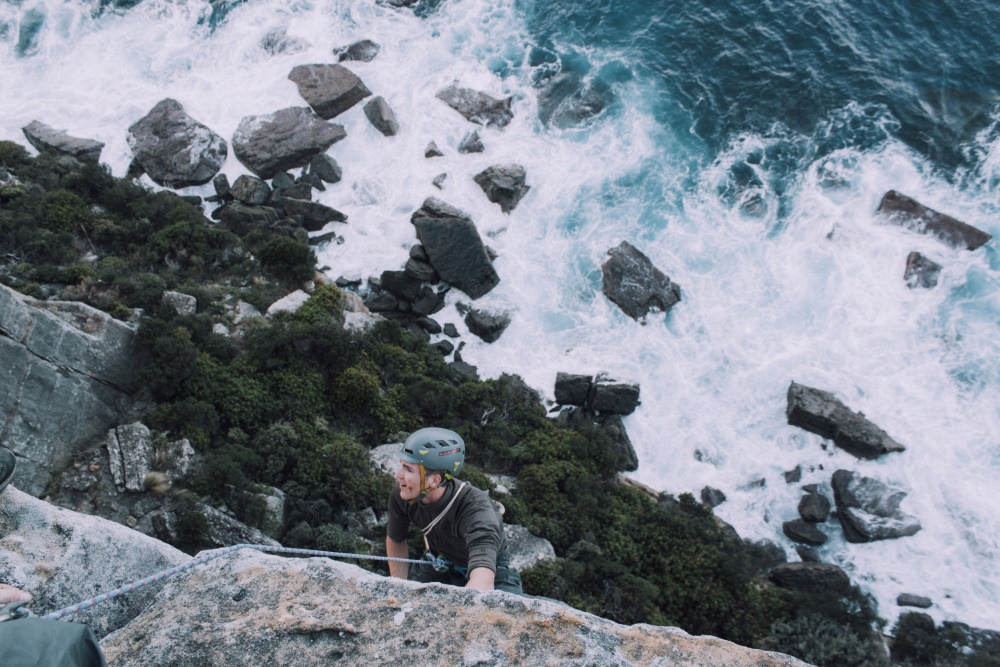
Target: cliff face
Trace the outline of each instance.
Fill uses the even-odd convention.
[[[347,563],[321,558],[287,558],[245,549],[223,556],[69,618],[92,625],[112,667],[166,666],[179,667],[282,664],[304,667],[335,664],[396,665],[615,665],[791,667],[805,664],[783,655],[753,650],[712,637],[693,637],[677,629],[643,625],[623,626],[573,609],[560,603],[497,592],[483,593],[435,584],[428,585],[382,577]],[[0,577],[35,594],[31,610],[39,616],[186,561],[185,554],[121,525],[54,507],[10,486],[0,497]]]
[[[116,423],[127,402],[126,392],[132,383],[132,348],[134,329],[102,312],[81,303],[38,301],[0,285],[0,443],[13,450],[20,460],[15,483],[22,489],[35,496],[41,495],[52,478],[67,466],[77,446],[104,436]]]

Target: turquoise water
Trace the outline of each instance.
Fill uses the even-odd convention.
[[[296,64],[331,61],[331,48],[369,37],[383,46],[375,61],[350,65],[374,93],[383,95],[400,118],[401,134],[388,140],[372,129],[358,108],[339,116],[349,136],[330,151],[344,168],[344,180],[318,197],[350,217],[335,229],[346,240],[319,253],[331,276],[362,278],[402,266],[415,239],[409,216],[427,196],[438,196],[470,213],[494,251],[501,284],[476,305],[511,311],[514,323],[490,346],[468,335],[454,304],[465,297],[454,292],[438,317],[463,331],[463,357],[487,376],[516,372],[551,400],[555,372],[607,373],[641,385],[642,405],[625,423],[641,461],[635,479],[671,494],[717,487],[730,498],[715,511],[747,537],[772,539],[797,558],[780,525],[795,516],[801,486],[785,484],[783,472],[802,465],[803,479],[827,490],[834,469],[853,469],[908,491],[902,508],[920,519],[924,529],[910,538],[864,545],[847,544],[834,521],[822,527],[832,538],[820,551],[877,598],[882,616],[894,620],[902,591],[930,596],[933,616],[994,628],[1000,615],[1000,261],[995,240],[971,253],[880,221],[874,210],[886,190],[894,189],[998,236],[1000,13],[984,2],[560,2],[452,0],[424,4],[418,15],[365,0],[189,2],[150,0],[119,6],[74,0],[0,1],[0,138],[21,140],[20,128],[34,119],[107,144],[101,159],[120,177],[131,161],[125,130],[164,97],[175,97],[191,115],[229,140],[242,117],[304,104],[286,75]],[[908,450],[875,462],[860,461],[785,423],[785,393],[792,380],[830,391],[881,426]],[[600,265],[623,239],[635,245],[682,287],[683,299],[670,313],[633,322],[601,295]],[[481,130],[486,153],[460,156],[455,147],[472,127],[433,96],[454,82],[513,99],[514,121],[503,130]],[[487,201],[471,178],[488,165],[524,164],[532,190],[509,216]],[[598,111],[576,123],[550,121],[540,91],[559,76],[571,79]],[[937,288],[909,290],[902,279],[906,255],[915,249],[944,267]],[[277,33],[295,46],[277,53],[262,46]],[[231,155],[223,169],[232,181],[246,170]],[[422,152],[432,139],[446,156],[427,161]],[[449,173],[443,192],[430,185],[439,173]]]

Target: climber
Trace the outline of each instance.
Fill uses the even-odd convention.
[[[408,563],[389,562],[390,576],[424,582],[438,582],[486,591],[494,589],[523,594],[519,572],[509,566],[509,556],[500,507],[484,492],[456,478],[464,465],[465,443],[457,433],[444,428],[423,428],[409,435],[400,451],[400,469],[395,473],[396,482],[389,500],[386,552],[390,558],[409,558],[407,535],[411,521],[423,532],[427,563],[418,565],[410,572]]]

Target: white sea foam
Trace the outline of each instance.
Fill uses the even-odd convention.
[[[367,37],[383,47],[373,62],[347,64],[396,111],[401,133],[388,139],[371,127],[358,106],[337,118],[349,136],[329,151],[344,168],[344,179],[317,198],[349,215],[349,224],[332,224],[347,242],[326,246],[319,259],[333,277],[362,278],[402,266],[416,238],[408,216],[432,195],[471,213],[485,239],[496,251],[501,284],[476,306],[513,311],[513,324],[490,346],[467,333],[454,304],[465,297],[453,292],[436,319],[457,324],[467,344],[461,354],[487,377],[513,371],[551,398],[555,372],[605,372],[642,386],[642,406],[625,421],[642,463],[633,477],[657,489],[679,494],[712,485],[729,498],[715,511],[747,537],[774,539],[796,558],[780,524],[795,517],[802,484],[820,483],[829,495],[829,478],[836,468],[853,469],[909,491],[902,509],[918,517],[924,528],[913,537],[865,545],[847,544],[833,519],[823,527],[832,539],[819,551],[876,596],[882,616],[895,619],[897,594],[911,591],[934,599],[933,616],[994,628],[1000,615],[1000,496],[996,482],[1000,469],[1000,265],[994,243],[971,253],[886,223],[873,214],[883,193],[891,187],[997,235],[996,175],[999,150],[984,134],[981,170],[957,185],[938,176],[928,164],[891,138],[875,151],[844,150],[801,164],[778,188],[766,157],[758,166],[762,206],[754,217],[718,193],[732,165],[784,138],[745,136],[708,165],[691,152],[691,137],[670,137],[645,106],[651,82],[622,83],[615,113],[585,130],[544,130],[537,121],[535,94],[524,70],[500,80],[490,69],[523,62],[529,39],[513,2],[452,1],[427,20],[364,0],[316,3],[256,0],[236,8],[214,33],[204,22],[209,4],[146,0],[131,11],[92,18],[88,5],[42,0],[48,15],[31,57],[14,55],[24,7],[1,4],[0,73],[6,97],[0,111],[0,137],[21,141],[21,127],[36,119],[78,136],[106,142],[102,159],[120,176],[131,161],[126,129],[166,96],[179,100],[189,114],[230,141],[242,118],[305,104],[286,75],[297,64],[331,61],[330,49]],[[791,380],[833,392],[908,448],[875,462],[859,461],[785,421],[785,394]],[[608,249],[626,239],[683,287],[683,300],[667,315],[651,315],[644,326],[626,317],[601,294],[600,268]],[[433,96],[451,83],[514,98],[515,120],[503,130],[479,129],[487,152],[460,156],[455,148],[473,126]],[[471,177],[487,166],[514,162],[525,165],[532,190],[510,215],[488,202]],[[902,280],[905,257],[913,249],[945,266],[935,289],[908,289]],[[260,44],[276,30],[297,41],[296,52],[271,55]],[[231,152],[223,170],[232,180],[246,172]],[[432,139],[446,153],[441,159],[422,157]],[[799,465],[802,482],[788,485],[781,474]],[[430,185],[439,173],[449,174],[443,192]],[[207,185],[187,192],[209,194]]]

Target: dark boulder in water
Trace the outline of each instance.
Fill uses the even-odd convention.
[[[228,154],[227,144],[220,136],[188,115],[178,101],[168,98],[158,103],[149,113],[129,128],[127,139],[134,156],[133,164],[149,175],[154,182],[165,187],[180,188],[207,183],[218,173]]]
[[[612,448],[618,459],[617,470],[631,472],[637,470],[639,465],[638,458],[620,415],[616,414],[604,414],[595,417],[595,423],[610,437]]]
[[[271,188],[262,180],[258,178],[244,174],[237,178],[230,188],[231,195],[238,201],[244,204],[251,205],[261,205],[266,204],[271,194]]]
[[[538,94],[538,109],[539,119],[545,124],[560,128],[566,128],[583,126],[604,111],[614,100],[613,93],[608,85],[598,81],[585,81],[583,75],[577,72],[563,72],[549,79],[541,85]]]
[[[904,606],[920,608],[928,608],[932,606],[933,602],[930,598],[923,596],[907,593],[903,593],[898,596],[896,601],[898,606]]]
[[[837,516],[843,528],[847,541],[857,543],[911,536],[921,529],[921,525],[916,518],[901,511],[899,507],[907,492],[894,489],[879,481],[847,470],[838,470],[833,474],[832,483],[837,510]]]
[[[290,107],[270,114],[244,117],[233,135],[233,147],[236,157],[251,171],[264,180],[271,178],[278,172],[305,166],[316,156],[325,152],[330,146],[346,137],[346,133],[341,125],[327,122],[305,107]]]
[[[850,587],[850,580],[847,574],[839,567],[832,564],[809,562],[785,563],[774,567],[768,575],[769,580],[781,588],[800,591],[815,592],[827,591],[837,593],[846,593]]]
[[[373,41],[368,39],[364,39],[346,46],[337,47],[333,49],[333,55],[338,56],[338,62],[351,61],[357,61],[368,62],[375,58],[380,50],[380,45]]]
[[[329,222],[346,222],[347,216],[334,208],[315,202],[299,200],[281,196],[275,203],[286,215],[302,217],[302,226],[308,231],[312,232],[319,231]]]
[[[480,137],[478,131],[474,131],[467,134],[458,145],[457,149],[460,154],[482,153],[485,149]]]
[[[502,100],[496,99],[486,94],[472,89],[462,88],[452,85],[438,92],[436,97],[461,114],[468,120],[481,125],[501,128],[506,126],[513,118],[513,112],[511,106],[513,98],[509,97]]]
[[[297,84],[299,93],[318,115],[325,119],[330,119],[344,112],[371,94],[359,77],[342,65],[336,64],[313,64],[295,66],[287,77]]]
[[[314,175],[326,183],[333,184],[339,182],[342,178],[343,173],[341,168],[334,158],[324,153],[316,156],[310,162],[308,168],[309,174]]]
[[[394,113],[382,96],[379,96],[374,98],[365,105],[364,110],[366,116],[372,125],[385,136],[393,136],[397,134],[399,130],[399,126]]]
[[[223,223],[227,229],[240,236],[244,236],[255,228],[268,226],[281,219],[281,212],[274,208],[265,206],[250,206],[234,201],[223,206],[212,213],[212,217]]]
[[[492,343],[499,339],[511,322],[511,314],[504,312],[493,312],[485,311],[474,308],[469,308],[464,320],[470,331],[472,333],[488,343]]]
[[[473,221],[464,213],[442,201],[435,198],[428,198],[411,217],[411,223],[415,226],[417,235],[430,263],[444,281],[463,291],[472,299],[477,299],[492,290],[500,280]]]
[[[57,130],[37,120],[30,123],[21,130],[31,145],[40,152],[71,156],[81,161],[98,163],[101,152],[105,144],[95,140],[78,138],[67,135],[66,130]]]
[[[475,176],[474,180],[481,188],[491,202],[499,204],[503,212],[508,213],[516,207],[519,202],[530,189],[525,183],[526,174],[523,166],[515,164],[495,165],[489,167]]]
[[[888,221],[907,227],[920,233],[933,235],[953,247],[964,247],[971,251],[979,248],[991,239],[991,235],[952,217],[925,206],[913,199],[894,190],[890,190],[884,195],[877,212],[885,214]]]
[[[904,451],[905,447],[892,439],[887,433],[871,422],[863,414],[853,412],[830,393],[792,382],[787,393],[787,420],[789,424],[830,439],[839,447],[859,458],[874,459],[887,453]]]
[[[782,526],[783,533],[790,539],[798,543],[805,544],[812,546],[819,546],[823,544],[828,540],[827,535],[818,529],[814,523],[800,518],[793,520],[784,522]]]
[[[701,490],[700,495],[703,503],[710,508],[714,508],[725,502],[728,499],[722,491],[713,487],[707,486]]]
[[[825,522],[829,517],[831,507],[828,499],[823,495],[816,493],[808,493],[801,498],[798,506],[798,510],[801,518],[806,521],[816,523]]]
[[[593,382],[593,377],[588,375],[580,375],[557,372],[554,390],[556,402],[561,405],[585,406],[588,402]]]
[[[681,299],[680,287],[653,265],[643,253],[624,240],[619,246],[608,251],[610,258],[602,265],[603,293],[627,315],[637,320],[652,312],[667,311]]]
[[[932,288],[937,285],[942,266],[925,257],[917,252],[910,252],[907,258],[904,279],[910,288],[920,287],[927,288]]]
[[[618,383],[600,374],[594,380],[588,400],[588,407],[592,410],[604,414],[609,413],[623,415],[631,414],[639,406],[640,386],[635,384]]]

